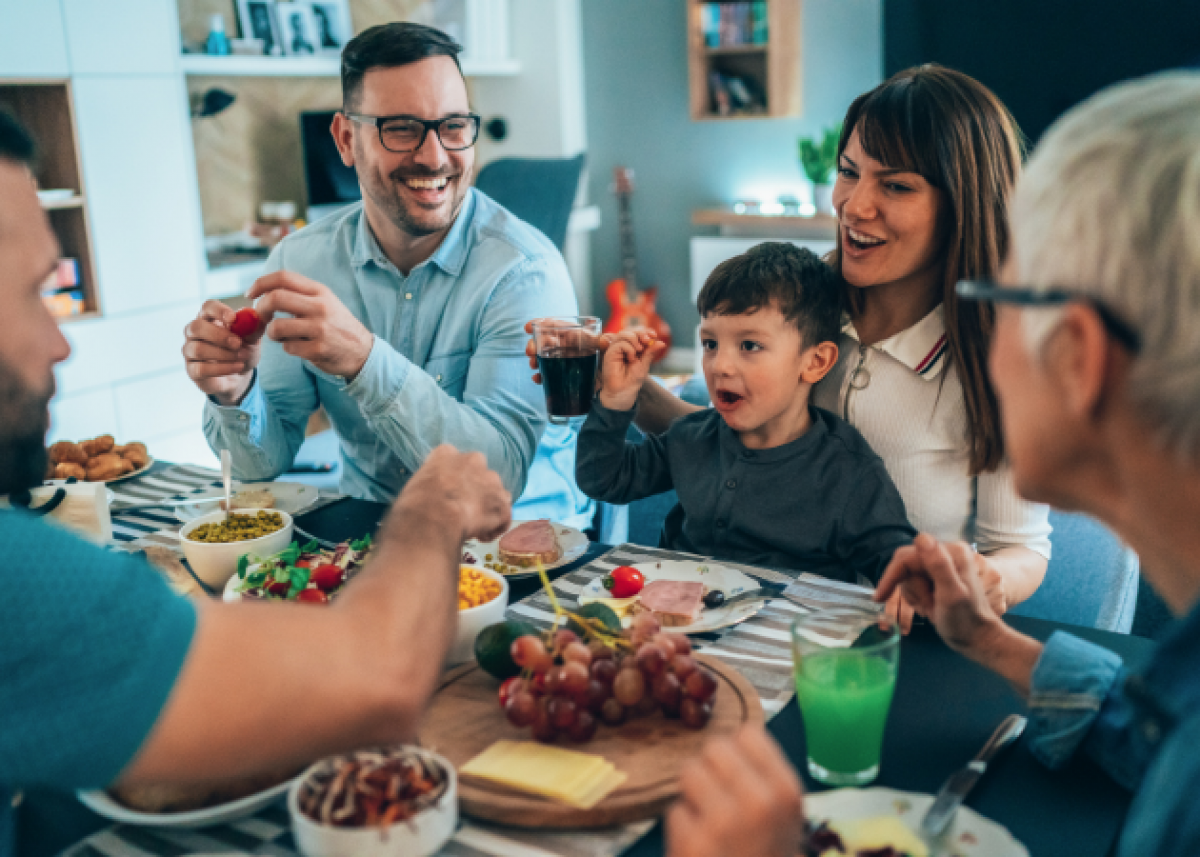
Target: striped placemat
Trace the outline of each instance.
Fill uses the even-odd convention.
[[[218,470],[189,465],[171,465],[135,478],[108,485],[114,496],[110,506],[114,539],[120,547],[133,550],[150,545],[163,546],[180,551],[178,532],[181,524],[170,507],[122,512],[124,506],[171,500],[184,500],[221,487],[220,474]],[[321,489],[316,502],[303,511],[309,512],[342,498],[343,494]]]
[[[719,632],[693,636],[700,651],[720,658],[738,669],[759,692],[768,719],[784,707],[794,694],[789,627],[795,615],[833,606],[850,606],[874,609],[869,589],[806,574],[792,575],[721,560],[717,563],[769,583],[788,585],[784,595],[767,603],[759,612],[741,624]],[[249,818],[202,830],[176,831],[118,825],[94,835],[65,852],[66,857],[176,857],[215,854],[246,854],[297,857],[286,810],[279,802]],[[452,840],[440,853],[449,857],[475,857],[480,854],[501,857],[615,857],[637,842],[655,823],[647,821],[596,831],[537,832],[500,827],[464,819]],[[711,563],[718,561],[683,553],[624,543],[552,582],[556,598],[567,608],[577,606],[578,593],[594,578],[608,574],[615,566],[662,560],[692,560]],[[546,626],[554,619],[548,596],[542,590],[509,607],[508,617]]]

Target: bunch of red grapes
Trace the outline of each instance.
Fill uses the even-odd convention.
[[[561,735],[577,743],[593,738],[601,721],[615,727],[627,719],[661,710],[666,717],[679,718],[689,728],[702,729],[711,719],[717,688],[716,678],[692,657],[691,643],[686,636],[664,632],[652,612],[636,615],[631,629],[613,646],[597,638],[586,644],[572,630],[562,629],[554,632],[548,643],[538,636],[527,635],[516,638],[511,647],[512,658],[522,669],[522,675],[506,680],[500,689],[500,703],[510,723],[520,728],[530,726],[535,739],[549,743]]]

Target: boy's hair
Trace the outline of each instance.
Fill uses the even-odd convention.
[[[368,28],[353,39],[343,49],[341,61],[341,79],[344,110],[357,110],[364,75],[372,69],[402,66],[435,56],[449,56],[462,73],[458,55],[463,49],[455,40],[440,30],[411,22],[394,22]]]
[[[839,275],[811,251],[785,242],[766,242],[719,264],[707,279],[698,297],[697,306],[701,316],[747,314],[771,306],[777,308],[788,321],[796,324],[805,347],[836,340],[840,331],[844,300],[844,290]]]

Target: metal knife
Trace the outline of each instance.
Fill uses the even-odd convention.
[[[994,732],[977,756],[964,767],[952,774],[943,785],[935,800],[921,821],[920,832],[927,842],[937,840],[945,831],[957,810],[971,789],[985,772],[988,764],[998,753],[1021,736],[1027,724],[1026,718],[1015,714],[1007,717]]]
[[[760,583],[760,588],[749,590],[727,598],[716,609],[722,609],[726,607],[756,601],[768,601],[781,597],[782,585]]]

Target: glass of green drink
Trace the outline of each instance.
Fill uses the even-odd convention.
[[[799,616],[791,626],[797,699],[803,717],[810,776],[822,783],[839,786],[860,786],[870,783],[878,776],[884,728],[892,698],[899,662],[899,633],[895,622],[884,614],[852,609],[830,609]]]

